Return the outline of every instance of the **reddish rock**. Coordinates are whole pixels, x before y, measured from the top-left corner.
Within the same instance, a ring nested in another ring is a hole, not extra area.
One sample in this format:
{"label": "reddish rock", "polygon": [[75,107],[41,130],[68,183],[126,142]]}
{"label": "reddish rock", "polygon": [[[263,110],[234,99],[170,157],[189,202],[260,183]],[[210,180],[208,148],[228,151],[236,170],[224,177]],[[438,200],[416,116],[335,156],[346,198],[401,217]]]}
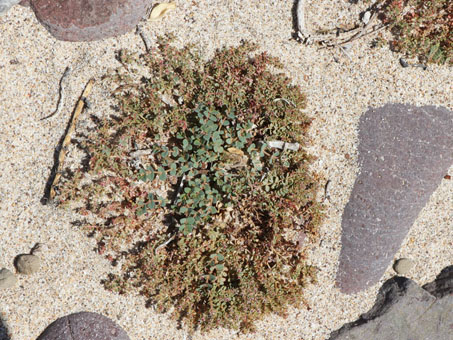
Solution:
{"label": "reddish rock", "polygon": [[152,0],[28,0],[38,19],[48,30],[54,37],[60,40],[73,41],[91,41],[120,35],[132,30],[145,15],[147,10],[152,4]]}
{"label": "reddish rock", "polygon": [[430,106],[419,107],[397,104],[388,104],[381,108],[368,110],[361,118],[359,126],[359,144],[358,148],[361,171],[355,182],[349,201],[343,212],[340,261],[336,279],[338,287],[345,293],[355,293],[376,284],[390,264],[415,220],[453,162],[453,113],[446,108]]}

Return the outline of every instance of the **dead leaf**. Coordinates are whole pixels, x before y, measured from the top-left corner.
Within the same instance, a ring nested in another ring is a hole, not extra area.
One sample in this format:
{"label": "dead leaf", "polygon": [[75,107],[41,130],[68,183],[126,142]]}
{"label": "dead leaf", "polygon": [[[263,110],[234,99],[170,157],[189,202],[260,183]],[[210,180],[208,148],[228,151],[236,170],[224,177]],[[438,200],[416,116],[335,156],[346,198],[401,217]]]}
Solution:
{"label": "dead leaf", "polygon": [[149,19],[152,21],[156,21],[161,19],[167,12],[176,8],[176,4],[173,2],[169,2],[171,3],[162,3],[155,6],[151,11]]}
{"label": "dead leaf", "polygon": [[228,148],[227,151],[231,154],[239,155],[240,156],[244,156],[244,152],[242,150],[232,147]]}

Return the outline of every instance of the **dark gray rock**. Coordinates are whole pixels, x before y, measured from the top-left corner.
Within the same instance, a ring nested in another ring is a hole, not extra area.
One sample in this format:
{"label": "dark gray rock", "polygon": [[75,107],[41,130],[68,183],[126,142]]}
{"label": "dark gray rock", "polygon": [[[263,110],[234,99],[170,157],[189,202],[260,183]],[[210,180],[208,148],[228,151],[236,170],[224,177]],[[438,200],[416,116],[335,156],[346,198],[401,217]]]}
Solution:
{"label": "dark gray rock", "polygon": [[441,273],[437,276],[436,280],[423,286],[424,289],[437,298],[441,298],[449,294],[453,294],[453,265],[443,269]]}
{"label": "dark gray rock", "polygon": [[[376,302],[372,309],[360,317],[357,321],[347,324],[331,334],[330,340],[442,340],[453,340],[453,289],[450,289],[450,293],[438,298],[428,292],[409,279],[401,277],[394,277],[386,282],[379,291]],[[448,277],[450,287],[453,287],[453,270]]]}
{"label": "dark gray rock", "polygon": [[367,111],[361,118],[359,125],[359,164],[362,170],[355,182],[349,201],[343,212],[340,261],[336,281],[342,292],[350,294],[367,288],[377,283],[389,265],[419,213],[426,204],[433,191],[437,188],[453,161],[453,113],[445,108],[431,106],[417,107],[399,104],[388,104],[383,107]]}
{"label": "dark gray rock", "polygon": [[54,37],[60,40],[73,41],[91,41],[120,35],[132,30],[145,15],[147,10],[152,4],[152,0],[28,0],[38,19],[48,30]]}
{"label": "dark gray rock", "polygon": [[68,315],[58,319],[48,326],[38,338],[37,340],[130,340],[126,332],[110,319],[100,314],[89,312],[81,312]]}

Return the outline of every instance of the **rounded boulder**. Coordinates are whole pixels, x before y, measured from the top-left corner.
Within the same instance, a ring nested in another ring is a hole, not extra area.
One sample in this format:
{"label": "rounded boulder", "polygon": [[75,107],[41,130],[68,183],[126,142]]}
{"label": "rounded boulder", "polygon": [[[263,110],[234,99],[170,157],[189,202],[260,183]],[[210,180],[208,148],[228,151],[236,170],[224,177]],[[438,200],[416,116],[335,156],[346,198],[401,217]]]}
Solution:
{"label": "rounded boulder", "polygon": [[123,34],[133,29],[145,15],[152,4],[152,0],[28,0],[38,19],[48,30],[54,37],[60,40],[71,41],[89,41],[98,40]]}
{"label": "rounded boulder", "polygon": [[72,314],[62,317],[51,323],[37,339],[38,340],[130,340],[126,332],[113,321],[110,319],[100,314],[89,312],[81,312]]}

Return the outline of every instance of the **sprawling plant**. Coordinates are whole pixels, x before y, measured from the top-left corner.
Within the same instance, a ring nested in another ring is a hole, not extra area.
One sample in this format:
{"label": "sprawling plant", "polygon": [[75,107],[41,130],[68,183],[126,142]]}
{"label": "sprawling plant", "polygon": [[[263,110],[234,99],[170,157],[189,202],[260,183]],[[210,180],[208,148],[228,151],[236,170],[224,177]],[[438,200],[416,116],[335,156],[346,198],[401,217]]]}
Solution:
{"label": "sprawling plant", "polygon": [[394,38],[391,42],[391,46],[397,51],[403,52],[410,56],[417,57],[423,62],[429,63],[448,64],[453,64],[453,2],[450,0],[434,0],[430,1],[422,0],[383,0],[384,5],[383,10],[383,21],[390,25]]}
{"label": "sprawling plant", "polygon": [[306,283],[315,278],[314,268],[306,263],[303,240],[307,234],[313,240],[320,219],[319,206],[315,201],[316,183],[308,170],[310,159],[304,150],[306,131],[310,121],[302,111],[305,105],[305,96],[283,75],[270,72],[268,66],[279,67],[279,62],[264,53],[252,56],[255,46],[245,42],[239,46],[218,50],[211,60],[205,62],[191,46],[180,49],[174,47],[163,37],[153,52],[138,58],[124,51],[118,57],[125,67],[108,77],[119,86],[115,92],[122,115],[98,122],[98,128],[80,143],[88,155],[87,169],[79,168],[59,189],[61,203],[78,203],[78,211],[87,217],[85,224],[98,239],[100,252],[105,254],[114,264],[121,263],[122,274],[110,275],[105,284],[107,288],[122,293],[137,289],[149,299],[149,304],[161,311],[171,310],[176,319],[185,321],[188,327],[207,330],[220,326],[246,330],[253,330],[253,321],[269,311],[284,314],[286,305],[303,303],[303,290]]}

